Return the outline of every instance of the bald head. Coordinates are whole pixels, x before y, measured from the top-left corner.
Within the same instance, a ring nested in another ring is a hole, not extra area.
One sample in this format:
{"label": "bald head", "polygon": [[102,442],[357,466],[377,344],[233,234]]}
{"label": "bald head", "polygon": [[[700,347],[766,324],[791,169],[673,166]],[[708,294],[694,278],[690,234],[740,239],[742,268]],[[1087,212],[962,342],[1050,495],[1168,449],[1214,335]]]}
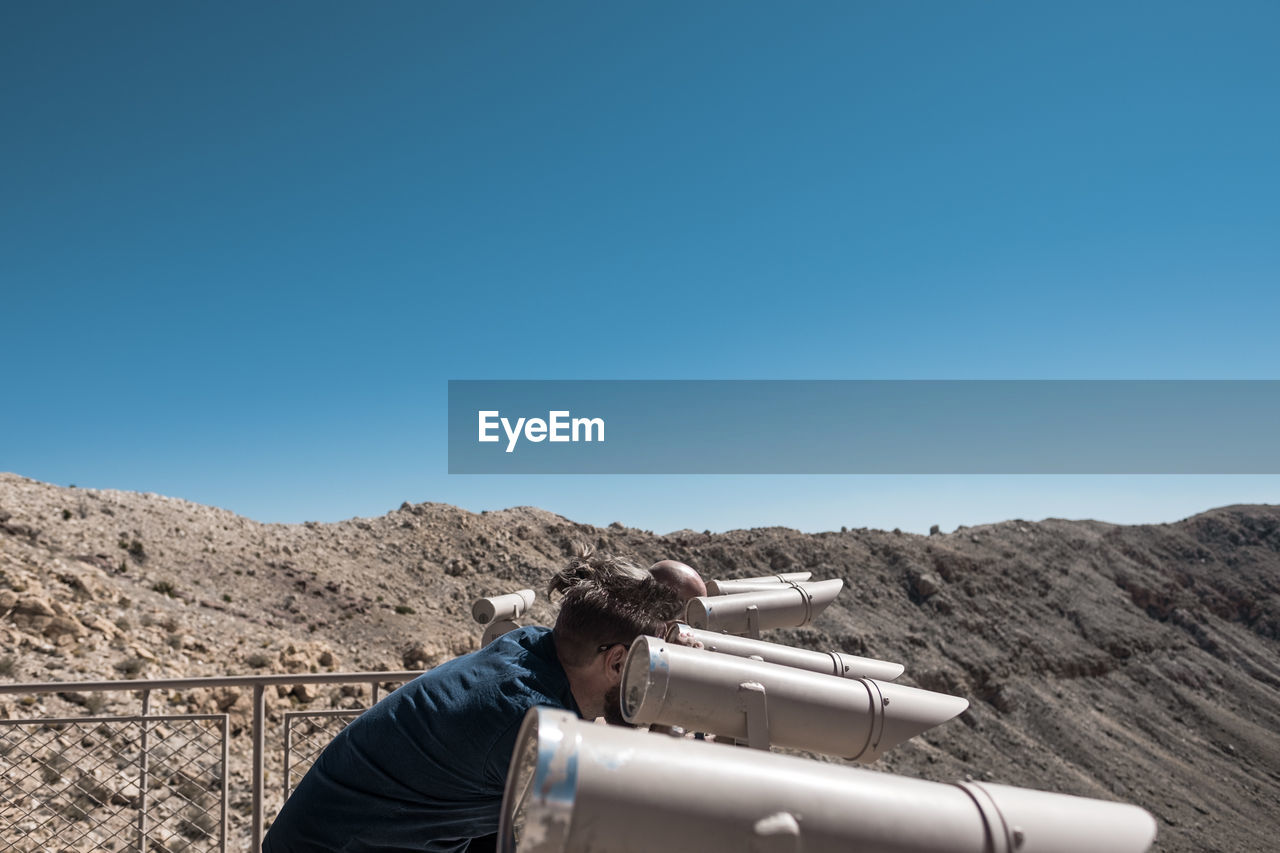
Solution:
{"label": "bald head", "polygon": [[662,560],[650,567],[649,571],[659,582],[674,589],[678,594],[682,602],[687,601],[692,598],[706,595],[707,591],[703,579],[693,568],[684,563],[672,560]]}

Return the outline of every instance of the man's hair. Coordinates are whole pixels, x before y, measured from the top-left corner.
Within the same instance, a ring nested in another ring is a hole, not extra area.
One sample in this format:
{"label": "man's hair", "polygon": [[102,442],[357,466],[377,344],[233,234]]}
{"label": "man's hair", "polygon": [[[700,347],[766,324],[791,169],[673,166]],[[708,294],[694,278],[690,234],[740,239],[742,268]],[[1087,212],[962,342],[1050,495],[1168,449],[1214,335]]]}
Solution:
{"label": "man's hair", "polygon": [[597,552],[589,545],[577,542],[574,554],[567,567],[554,575],[548,586],[549,595],[562,594],[563,600],[553,632],[558,654],[564,664],[581,667],[590,662],[603,645],[630,644],[638,634],[657,634],[663,623],[678,616],[681,606],[680,598],[671,587],[660,582],[644,569],[627,559]]}

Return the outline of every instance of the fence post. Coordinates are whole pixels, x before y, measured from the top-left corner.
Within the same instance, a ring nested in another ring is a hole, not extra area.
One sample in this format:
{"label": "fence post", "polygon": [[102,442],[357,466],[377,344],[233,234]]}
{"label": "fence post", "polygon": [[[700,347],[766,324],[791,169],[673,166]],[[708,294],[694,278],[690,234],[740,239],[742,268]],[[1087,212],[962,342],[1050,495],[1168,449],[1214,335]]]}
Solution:
{"label": "fence post", "polygon": [[283,776],[283,796],[286,801],[290,794],[290,777],[292,742],[292,729],[291,725],[292,719],[292,714],[286,713],[283,720],[284,731]]}
{"label": "fence post", "polygon": [[149,782],[148,752],[149,748],[149,726],[147,718],[149,711],[150,690],[142,690],[141,695],[141,724],[139,767],[138,841],[138,853],[146,853],[148,827],[147,822],[148,788]]}
{"label": "fence post", "polygon": [[265,696],[263,683],[254,684],[253,700],[254,704],[253,731],[252,828],[252,852],[260,851],[263,839],[264,819],[265,736]]}
{"label": "fence post", "polygon": [[220,826],[220,853],[226,853],[228,840],[228,809],[230,768],[229,763],[229,741],[230,737],[229,722],[229,714],[223,713],[221,721],[222,753],[222,772]]}

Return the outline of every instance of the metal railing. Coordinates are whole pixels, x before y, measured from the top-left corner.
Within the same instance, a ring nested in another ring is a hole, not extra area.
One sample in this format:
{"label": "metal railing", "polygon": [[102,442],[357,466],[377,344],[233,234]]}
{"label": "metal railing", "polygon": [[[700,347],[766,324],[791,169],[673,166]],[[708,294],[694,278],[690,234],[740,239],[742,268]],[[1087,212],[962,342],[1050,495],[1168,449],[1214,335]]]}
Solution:
{"label": "metal railing", "polygon": [[[194,853],[205,850],[259,850],[265,829],[268,800],[282,803],[331,739],[364,711],[365,706],[282,712],[277,719],[268,713],[266,689],[282,685],[369,685],[373,705],[381,689],[417,678],[419,671],[308,673],[233,677],[0,684],[0,695],[40,696],[54,694],[136,693],[141,701],[138,715],[32,716],[0,721],[0,853],[51,849],[124,853]],[[230,712],[182,714],[152,713],[152,693],[231,687],[252,689],[249,773],[237,772]],[[248,820],[233,819],[233,776],[248,776]],[[282,787],[268,790],[267,759],[279,759]],[[273,722],[280,724],[282,749],[278,754],[268,751],[268,730]]]}

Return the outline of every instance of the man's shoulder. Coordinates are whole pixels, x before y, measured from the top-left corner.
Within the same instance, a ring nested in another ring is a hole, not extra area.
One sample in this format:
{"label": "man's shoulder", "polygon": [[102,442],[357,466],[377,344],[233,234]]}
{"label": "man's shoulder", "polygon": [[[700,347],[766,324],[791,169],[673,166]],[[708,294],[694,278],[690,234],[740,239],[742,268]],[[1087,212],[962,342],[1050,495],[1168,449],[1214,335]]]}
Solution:
{"label": "man's shoulder", "polygon": [[450,676],[472,681],[471,687],[483,691],[486,686],[497,694],[519,701],[524,696],[533,696],[560,704],[569,694],[568,680],[555,652],[554,641],[550,629],[540,626],[526,626],[497,638],[484,648],[457,660],[457,673]]}
{"label": "man's shoulder", "polygon": [[345,730],[342,737],[358,749],[377,754],[386,762],[399,764],[405,752],[427,757],[443,766],[457,766],[451,755],[482,759],[535,704],[574,709],[567,679],[555,656],[549,629],[531,625],[499,638],[483,648],[437,666],[408,683],[366,712]]}
{"label": "man's shoulder", "polygon": [[[538,625],[532,625],[519,627],[505,634],[500,635],[480,651],[489,650],[501,651],[516,646],[542,654],[544,644],[552,641],[552,629]],[[553,642],[549,649],[554,654],[554,647]]]}
{"label": "man's shoulder", "polygon": [[430,704],[437,713],[450,709],[470,713],[501,712],[505,707],[522,713],[528,702],[564,706],[571,697],[567,678],[555,652],[554,642],[550,629],[540,626],[525,626],[495,639],[483,648],[437,666],[406,686],[407,692]]}
{"label": "man's shoulder", "polygon": [[[391,717],[419,744],[427,745],[427,751],[446,764],[443,752],[467,756],[478,770],[497,753],[509,753],[519,726],[529,709],[540,704],[578,712],[565,674],[559,663],[549,629],[530,625],[498,638],[485,647],[438,666],[404,687],[402,696],[390,697],[385,714]],[[509,755],[493,759],[504,766]]]}

